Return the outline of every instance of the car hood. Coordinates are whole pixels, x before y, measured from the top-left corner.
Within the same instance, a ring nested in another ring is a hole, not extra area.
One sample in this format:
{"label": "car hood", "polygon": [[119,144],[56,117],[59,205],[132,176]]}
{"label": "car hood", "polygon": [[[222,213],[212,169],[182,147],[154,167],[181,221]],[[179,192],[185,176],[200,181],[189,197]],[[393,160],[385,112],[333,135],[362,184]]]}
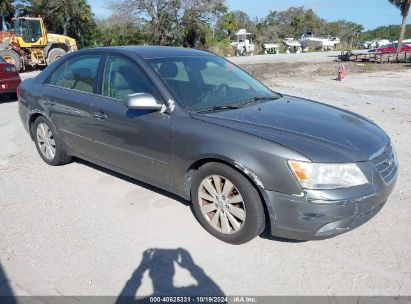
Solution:
{"label": "car hood", "polygon": [[389,139],[385,132],[369,120],[357,114],[317,102],[290,96],[284,96],[279,99],[253,105],[239,109],[204,113],[190,113],[193,118],[227,127],[259,137],[279,144],[289,148],[301,154],[315,162],[338,162],[336,163],[367,161],[388,144]]}

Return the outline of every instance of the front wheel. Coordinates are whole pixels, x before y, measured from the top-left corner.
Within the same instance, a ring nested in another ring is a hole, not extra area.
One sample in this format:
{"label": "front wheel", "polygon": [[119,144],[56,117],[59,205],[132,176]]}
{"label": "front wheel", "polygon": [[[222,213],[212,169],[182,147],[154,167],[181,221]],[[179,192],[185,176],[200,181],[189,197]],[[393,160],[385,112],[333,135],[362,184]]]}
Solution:
{"label": "front wheel", "polygon": [[57,48],[52,48],[54,49],[50,50],[47,59],[47,64],[49,65],[54,62],[56,61],[65,55],[66,53],[63,49]]}
{"label": "front wheel", "polygon": [[264,210],[260,196],[257,190],[246,177],[232,168],[226,165],[218,163],[208,163],[200,168],[196,173],[193,182],[191,191],[194,211],[197,218],[200,223],[210,234],[223,241],[232,244],[242,244],[251,240],[261,233],[265,227],[265,221]]}

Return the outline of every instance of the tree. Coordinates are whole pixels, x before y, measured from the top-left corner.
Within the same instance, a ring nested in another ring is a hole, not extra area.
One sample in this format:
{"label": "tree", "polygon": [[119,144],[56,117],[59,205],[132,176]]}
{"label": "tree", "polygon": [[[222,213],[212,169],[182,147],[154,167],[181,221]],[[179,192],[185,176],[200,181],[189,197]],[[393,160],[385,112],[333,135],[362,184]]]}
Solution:
{"label": "tree", "polygon": [[285,37],[300,37],[304,33],[308,31],[314,32],[318,34],[323,32],[326,21],[318,17],[312,9],[306,9],[303,7],[292,7],[284,11],[278,12],[276,15],[276,19],[280,27],[280,36],[284,38]]}
{"label": "tree", "polygon": [[41,16],[45,23],[48,32],[52,32],[62,34],[76,39],[79,47],[86,47],[95,45],[96,41],[94,40],[97,35],[97,27],[95,23],[95,19],[90,6],[86,0],[24,0],[15,2],[15,7],[18,8],[20,15],[37,16]]}
{"label": "tree", "polygon": [[359,24],[352,22],[344,20],[339,20],[334,22],[329,22],[324,25],[324,32],[329,35],[338,37],[347,44],[348,47],[353,47],[356,38],[358,39],[359,34],[363,31],[363,26]]}
{"label": "tree", "polygon": [[165,45],[170,43],[174,37],[178,35],[177,25],[179,17],[182,15],[182,0],[122,0],[120,1],[111,1],[109,5],[114,12],[113,14],[122,18],[135,19],[139,25],[145,27],[147,31],[152,38],[151,43],[158,45]]}
{"label": "tree", "polygon": [[229,39],[232,35],[232,34],[236,29],[238,25],[237,18],[236,20],[236,16],[233,12],[229,12],[221,17],[219,26],[224,30],[226,31],[228,37]]}
{"label": "tree", "polygon": [[106,18],[97,20],[96,22],[98,30],[98,41],[97,46],[113,46],[132,45],[136,45],[145,43],[146,38],[143,32],[135,23],[130,20],[126,19],[122,19],[113,16]]}
{"label": "tree", "polygon": [[388,0],[394,5],[400,9],[402,17],[402,22],[400,34],[398,41],[397,54],[400,53],[402,46],[402,42],[404,38],[407,23],[407,19],[411,3],[411,0]]}
{"label": "tree", "polygon": [[0,0],[0,14],[1,18],[0,22],[1,30],[6,31],[7,29],[3,27],[10,27],[11,23],[15,13],[15,9],[13,5],[12,0]]}
{"label": "tree", "polygon": [[276,11],[270,10],[270,11],[266,18],[265,19],[265,24],[268,26],[273,26],[278,24],[277,15],[278,12]]}
{"label": "tree", "polygon": [[[398,34],[401,30],[401,26],[399,25],[390,25],[388,26],[381,26],[375,29],[366,31],[361,33],[359,36],[360,36],[360,40],[365,41],[370,41],[379,38],[384,38],[392,41],[393,40],[398,40]],[[409,37],[407,38],[411,38],[411,25],[407,25],[405,31],[405,33],[404,38]]]}
{"label": "tree", "polygon": [[195,48],[202,48],[205,43],[207,30],[209,29],[211,22],[223,14],[227,9],[223,0],[186,0],[183,4],[184,15],[181,21],[181,26],[183,29],[184,37],[184,41],[183,45]]}

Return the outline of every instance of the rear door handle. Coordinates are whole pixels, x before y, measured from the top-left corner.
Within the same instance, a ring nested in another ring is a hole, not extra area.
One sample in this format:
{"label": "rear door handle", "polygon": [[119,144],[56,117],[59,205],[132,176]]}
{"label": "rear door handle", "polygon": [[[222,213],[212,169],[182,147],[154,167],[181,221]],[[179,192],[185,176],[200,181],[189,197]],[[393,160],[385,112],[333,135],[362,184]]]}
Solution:
{"label": "rear door handle", "polygon": [[103,120],[107,118],[107,116],[104,112],[100,111],[96,112],[94,112],[93,115],[93,117],[99,119],[99,120]]}

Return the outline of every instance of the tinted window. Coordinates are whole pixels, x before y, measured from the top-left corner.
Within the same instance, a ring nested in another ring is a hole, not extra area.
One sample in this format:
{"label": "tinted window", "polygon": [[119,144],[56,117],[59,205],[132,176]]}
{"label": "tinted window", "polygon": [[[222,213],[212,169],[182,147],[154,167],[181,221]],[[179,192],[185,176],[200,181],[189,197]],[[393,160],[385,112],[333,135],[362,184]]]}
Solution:
{"label": "tinted window", "polygon": [[65,88],[77,90],[85,92],[92,93],[93,92],[94,82],[96,78],[97,74],[98,67],[101,57],[100,55],[84,55],[86,56],[76,57],[68,60],[63,64],[54,72],[53,72],[49,82],[49,84]]}
{"label": "tinted window", "polygon": [[114,56],[108,56],[104,73],[103,82],[103,95],[121,100],[122,100],[127,96],[134,93],[148,93],[153,94],[153,87],[151,83],[143,72],[135,62],[124,57]]}

